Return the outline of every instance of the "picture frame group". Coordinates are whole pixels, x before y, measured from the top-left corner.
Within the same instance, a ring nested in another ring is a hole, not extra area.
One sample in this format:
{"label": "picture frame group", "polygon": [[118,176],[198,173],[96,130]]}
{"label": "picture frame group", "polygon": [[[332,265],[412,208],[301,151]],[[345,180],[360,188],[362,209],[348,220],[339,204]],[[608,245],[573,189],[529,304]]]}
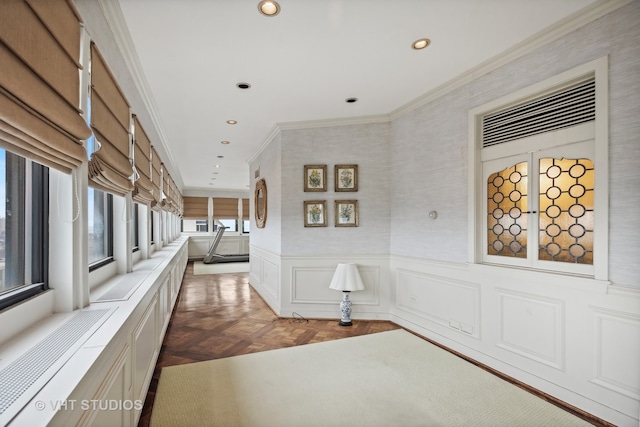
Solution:
{"label": "picture frame group", "polygon": [[[359,205],[357,200],[334,200],[334,227],[359,227]],[[358,164],[336,164],[334,168],[334,192],[358,192]],[[326,192],[328,187],[328,167],[325,163],[304,165],[304,192]],[[328,227],[329,217],[327,200],[306,200],[304,204],[304,227]]]}

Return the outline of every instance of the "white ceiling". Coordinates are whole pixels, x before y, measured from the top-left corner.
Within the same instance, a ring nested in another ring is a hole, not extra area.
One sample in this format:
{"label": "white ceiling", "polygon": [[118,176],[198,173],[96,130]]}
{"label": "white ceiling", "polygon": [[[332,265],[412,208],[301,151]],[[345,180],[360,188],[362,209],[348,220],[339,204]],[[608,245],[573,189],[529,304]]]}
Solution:
{"label": "white ceiling", "polygon": [[[153,100],[166,139],[165,144],[177,168],[186,193],[190,190],[247,190],[251,179],[247,161],[260,149],[278,123],[353,118],[388,115],[471,69],[591,4],[593,0],[280,0],[281,11],[276,17],[265,17],[258,12],[258,0],[118,0]],[[432,40],[431,46],[421,51],[411,49],[412,42],[424,36]],[[235,85],[240,82],[250,82],[251,89],[241,91]],[[344,101],[351,96],[359,99],[350,105]],[[236,125],[225,124],[230,119],[239,121]]]}

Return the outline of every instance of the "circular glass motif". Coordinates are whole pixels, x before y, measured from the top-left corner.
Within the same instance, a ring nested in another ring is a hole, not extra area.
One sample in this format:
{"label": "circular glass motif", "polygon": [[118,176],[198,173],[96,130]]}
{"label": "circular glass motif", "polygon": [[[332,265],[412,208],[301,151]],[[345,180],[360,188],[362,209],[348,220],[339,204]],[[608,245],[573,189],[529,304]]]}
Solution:
{"label": "circular glass motif", "polygon": [[500,224],[497,224],[493,226],[492,230],[497,236],[501,235],[504,231],[504,227]]}
{"label": "circular glass motif", "polygon": [[496,208],[492,213],[493,218],[498,219],[502,218],[504,214],[503,210],[499,208]]}
{"label": "circular glass motif", "polygon": [[522,176],[519,172],[515,171],[510,174],[509,179],[513,184],[520,182]]}
{"label": "circular glass motif", "polygon": [[503,194],[498,192],[499,193],[495,193],[492,198],[495,203],[500,203],[503,201],[504,197],[504,195]]}
{"label": "circular glass motif", "polygon": [[493,182],[492,182],[495,187],[498,188],[503,185],[504,181],[504,178],[498,175],[493,180]]}
{"label": "circular glass motif", "polygon": [[509,212],[509,216],[514,219],[516,219],[520,217],[521,215],[521,210],[517,207],[512,207]]}
{"label": "circular glass motif", "polygon": [[585,227],[580,224],[574,224],[569,227],[569,233],[572,237],[577,238],[582,237],[586,232]]}
{"label": "circular glass motif", "polygon": [[522,250],[522,246],[519,242],[515,241],[512,241],[509,245],[510,250],[514,253],[517,253],[521,251]]}
{"label": "circular glass motif", "polygon": [[551,218],[555,218],[559,217],[561,213],[561,209],[558,206],[554,205],[550,205],[546,210],[546,214]]}
{"label": "circular glass motif", "polygon": [[519,191],[515,190],[510,193],[509,197],[511,201],[516,202],[520,200],[521,198],[521,194]]}
{"label": "circular glass motif", "polygon": [[571,177],[576,178],[582,177],[586,172],[586,168],[583,165],[579,164],[575,164],[569,169],[569,173]]}
{"label": "circular glass motif", "polygon": [[561,190],[559,187],[553,186],[546,190],[546,195],[549,199],[554,200],[561,196]]}
{"label": "circular glass motif", "polygon": [[561,232],[562,231],[560,227],[556,224],[549,224],[551,225],[547,226],[545,231],[547,235],[551,237],[555,237],[559,235]]}
{"label": "circular glass motif", "polygon": [[579,204],[575,204],[570,207],[568,213],[569,211],[570,216],[574,218],[578,218],[582,217],[585,213],[585,207]]}
{"label": "circular glass motif", "polygon": [[499,240],[495,240],[492,244],[493,248],[498,252],[502,251],[504,247],[504,244]]}
{"label": "circular glass motif", "polygon": [[522,229],[518,224],[512,224],[509,228],[509,232],[514,236],[518,236],[521,233]]}
{"label": "circular glass motif", "polygon": [[560,253],[561,249],[559,245],[555,243],[551,243],[547,245],[545,249],[548,254],[552,256],[556,256]]}
{"label": "circular glass motif", "polygon": [[574,244],[569,247],[569,254],[575,258],[578,258],[584,256],[586,252],[585,248],[582,245],[578,244]]}
{"label": "circular glass motif", "polygon": [[571,197],[578,198],[582,197],[585,194],[586,190],[584,186],[580,184],[576,184],[572,186],[571,186],[569,190],[569,195],[570,193]]}
{"label": "circular glass motif", "polygon": [[546,172],[546,174],[549,178],[554,179],[558,177],[559,177],[562,172],[561,168],[559,166],[555,165],[550,167],[549,167]]}

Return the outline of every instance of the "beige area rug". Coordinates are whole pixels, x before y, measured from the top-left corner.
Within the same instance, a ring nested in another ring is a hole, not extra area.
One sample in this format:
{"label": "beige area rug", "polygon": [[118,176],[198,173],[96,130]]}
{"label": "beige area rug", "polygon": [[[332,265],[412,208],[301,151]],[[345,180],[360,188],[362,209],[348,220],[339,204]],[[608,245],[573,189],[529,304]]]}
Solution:
{"label": "beige area rug", "polygon": [[531,426],[539,427],[586,426],[590,424],[463,360],[403,330],[387,332],[170,367],[162,369],[151,418],[151,427],[224,426],[295,427],[368,426],[393,427],[410,426]]}
{"label": "beige area rug", "polygon": [[205,264],[201,261],[195,261],[193,267],[193,274],[196,275],[214,274],[227,273],[234,273],[249,272],[249,262],[233,262],[227,263]]}

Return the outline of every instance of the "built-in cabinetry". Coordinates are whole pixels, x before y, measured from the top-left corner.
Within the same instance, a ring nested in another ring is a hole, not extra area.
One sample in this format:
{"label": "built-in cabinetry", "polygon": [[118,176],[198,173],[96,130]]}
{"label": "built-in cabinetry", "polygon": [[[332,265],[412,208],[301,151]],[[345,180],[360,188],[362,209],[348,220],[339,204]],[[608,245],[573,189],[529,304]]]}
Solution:
{"label": "built-in cabinetry", "polygon": [[[98,316],[97,327],[76,349],[68,354],[60,369],[53,373],[44,386],[32,394],[32,398],[11,421],[8,425],[51,426],[90,425],[95,426],[135,426],[138,422],[160,349],[181,284],[188,259],[187,238],[183,237],[167,245],[147,259],[136,264],[132,273],[118,276],[101,288],[102,295],[91,296],[92,303],[81,312],[94,310],[105,313]],[[131,283],[131,277],[137,277],[131,285],[135,290],[119,292],[119,285],[124,281]],[[73,323],[75,315],[71,314],[68,321]]]}

